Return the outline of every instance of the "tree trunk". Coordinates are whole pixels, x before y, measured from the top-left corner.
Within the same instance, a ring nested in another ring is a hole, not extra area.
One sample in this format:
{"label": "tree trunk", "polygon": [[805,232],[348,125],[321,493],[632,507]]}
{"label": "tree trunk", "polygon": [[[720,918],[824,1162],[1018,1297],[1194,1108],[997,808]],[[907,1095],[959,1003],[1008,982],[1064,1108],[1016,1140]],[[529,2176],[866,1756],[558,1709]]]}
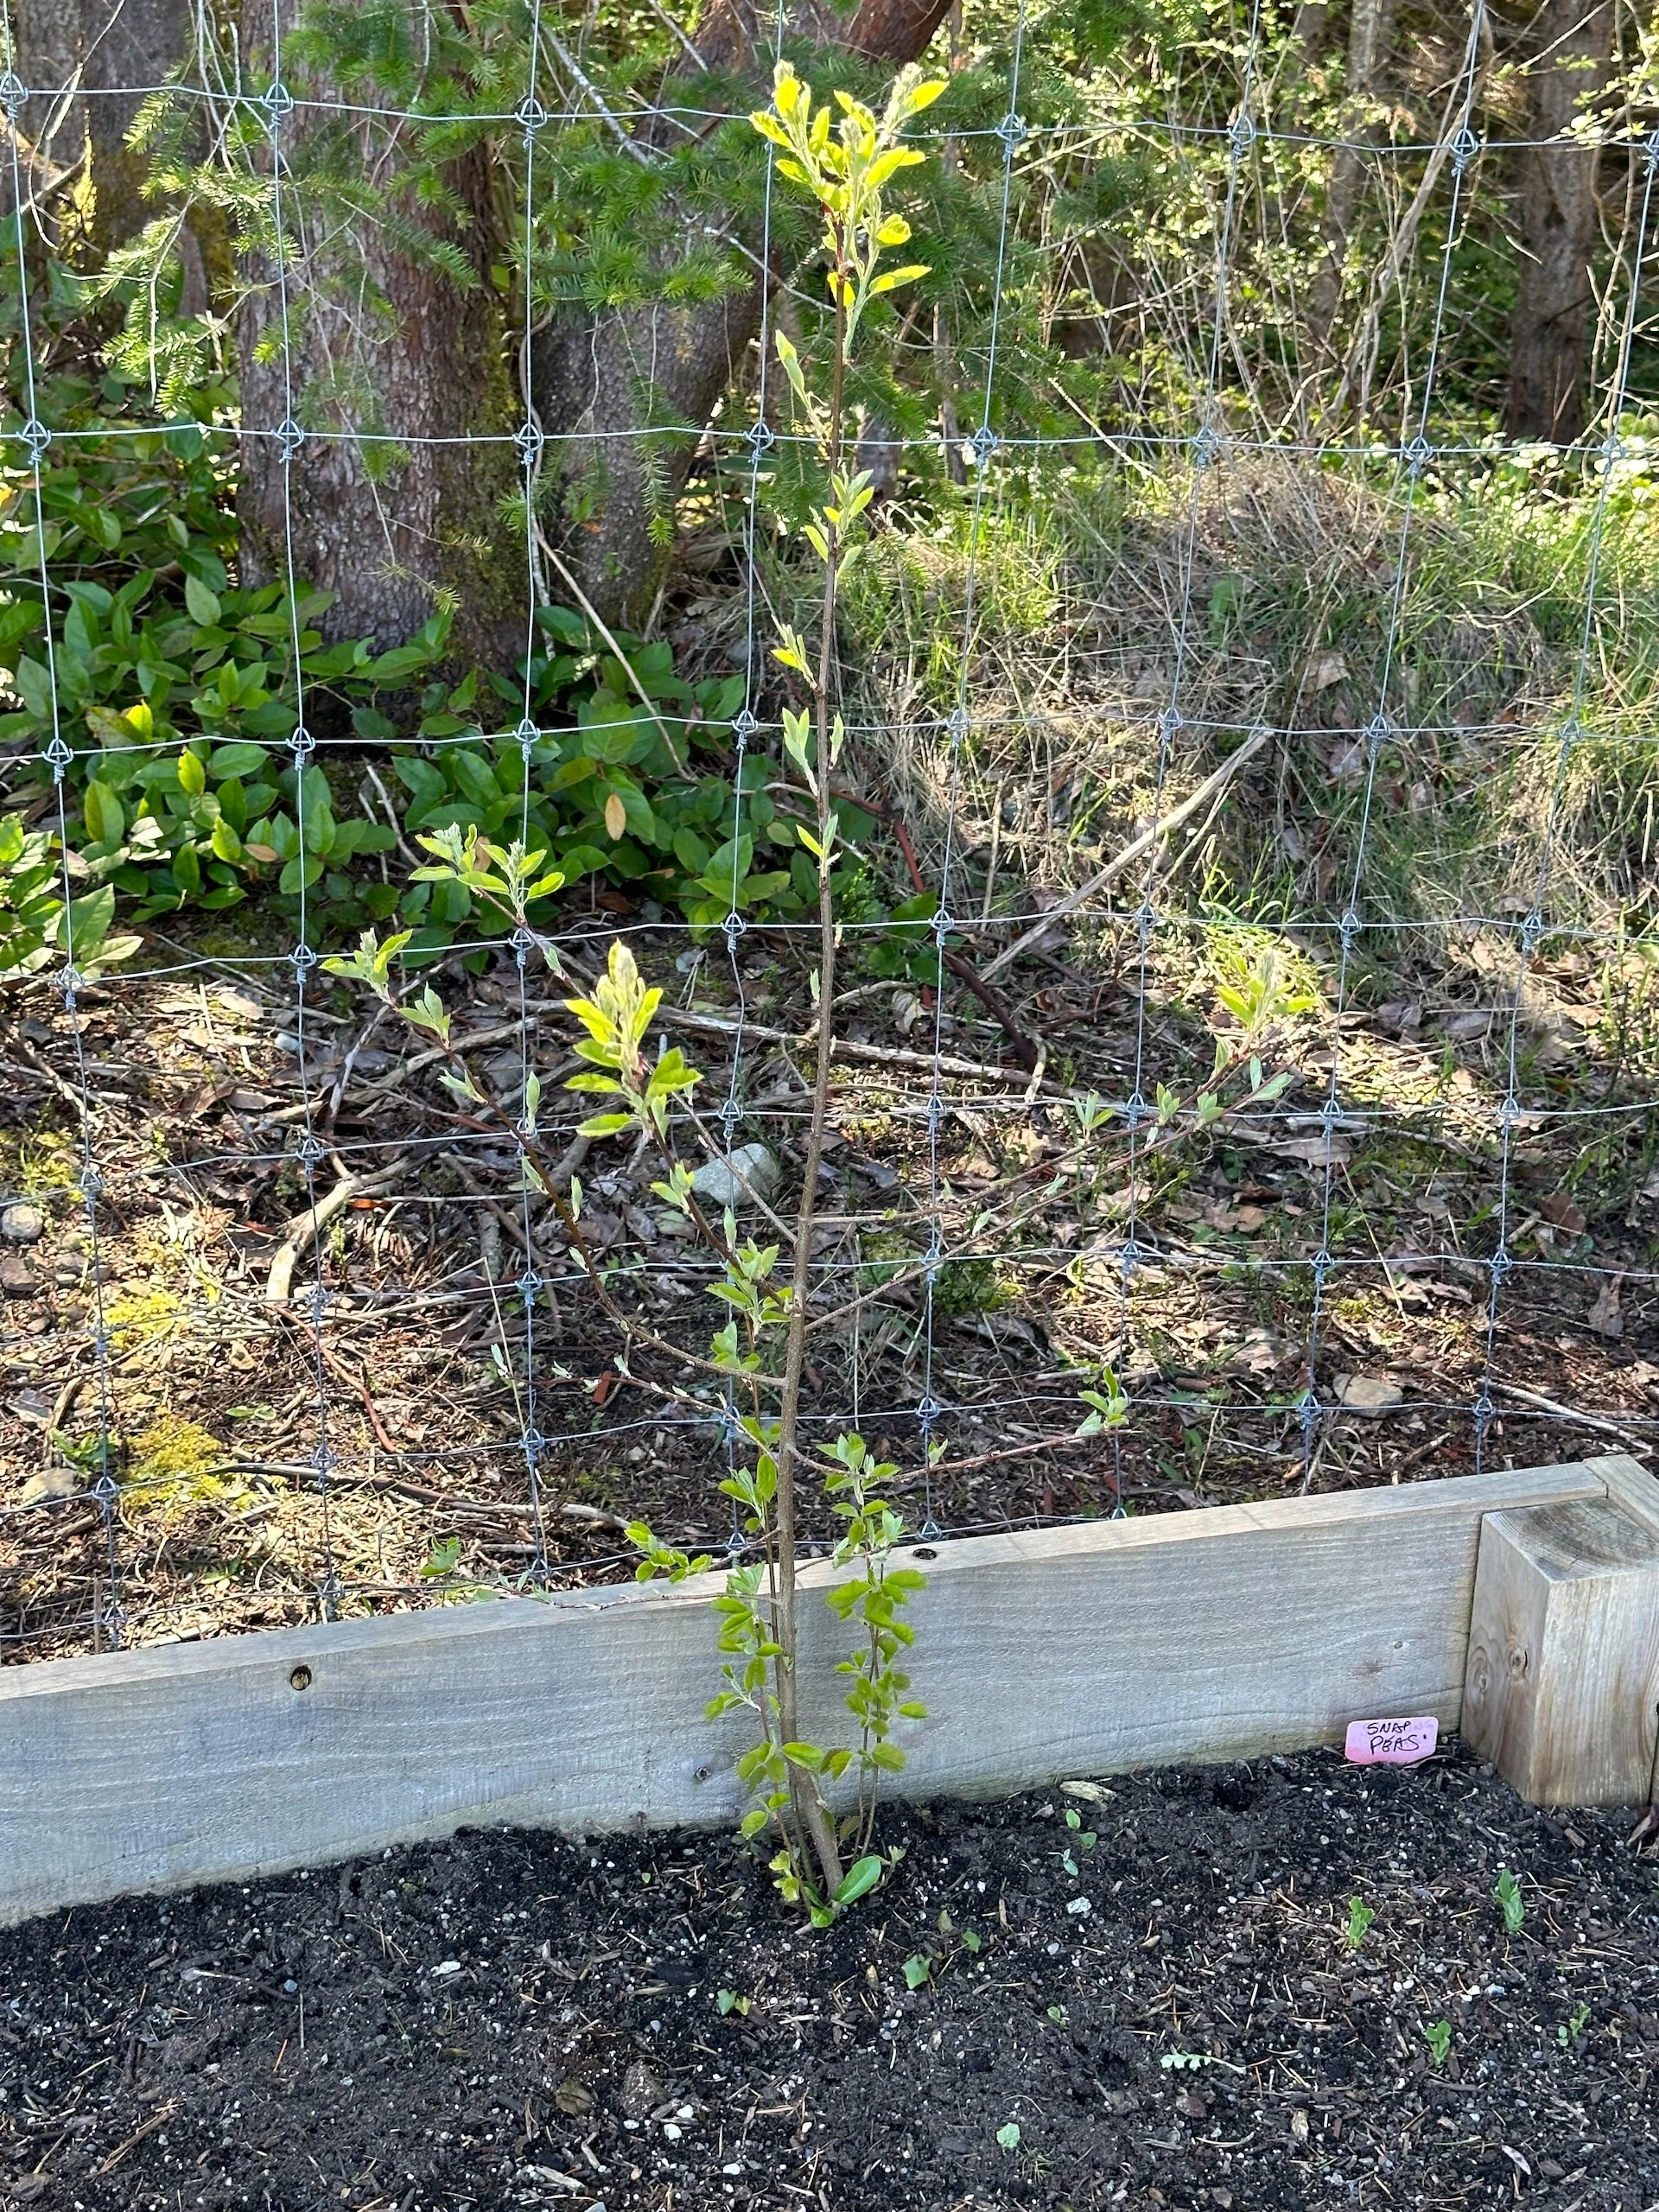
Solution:
{"label": "tree trunk", "polygon": [[1333,151],[1325,207],[1326,257],[1313,284],[1309,319],[1315,338],[1322,344],[1329,342],[1341,302],[1346,257],[1365,175],[1364,145],[1373,133],[1372,110],[1391,44],[1395,0],[1353,0],[1348,47],[1345,99],[1342,113],[1343,143]]}
{"label": "tree trunk", "polygon": [[1525,147],[1519,155],[1522,268],[1511,328],[1511,362],[1505,425],[1511,439],[1569,443],[1581,436],[1585,422],[1585,389],[1593,300],[1591,265],[1598,230],[1599,149],[1573,145],[1563,137],[1576,117],[1606,87],[1615,23],[1612,0],[1547,0],[1538,21],[1540,58],[1531,68],[1530,139],[1550,142]]}
{"label": "tree trunk", "polygon": [[[11,65],[30,95],[20,115],[31,187],[35,192],[86,176],[92,192],[77,197],[71,219],[60,205],[60,248],[77,260],[102,256],[132,236],[154,213],[142,195],[148,160],[130,151],[124,142],[145,94],[168,82],[186,53],[194,18],[191,0],[12,0],[9,11],[14,44]],[[94,98],[73,97],[81,88]]]}
{"label": "tree trunk", "polygon": [[[532,394],[543,427],[563,442],[549,451],[565,495],[564,556],[588,597],[608,620],[639,622],[651,604],[669,556],[651,527],[682,488],[697,438],[738,372],[760,324],[762,287],[757,279],[712,303],[685,307],[665,303],[594,315],[572,311],[556,318],[532,348]],[[789,17],[791,32],[899,65],[920,58],[950,0],[863,0],[850,18],[815,0],[797,0]],[[697,33],[697,51],[711,71],[753,70],[759,83],[769,74],[771,24],[758,36],[746,9],[730,0],[718,0]],[[687,426],[683,435],[645,442],[641,435],[652,420]],[[650,136],[638,142],[649,158]]]}
{"label": "tree trunk", "polygon": [[[522,404],[512,389],[493,264],[503,257],[491,163],[483,148],[463,154],[444,173],[461,209],[455,217],[418,207],[394,181],[410,159],[406,124],[392,118],[319,114],[297,106],[280,122],[287,283],[279,285],[272,256],[252,270],[238,327],[244,431],[239,505],[245,584],[284,578],[290,544],[297,578],[336,597],[319,625],[329,638],[370,637],[383,649],[403,641],[452,598],[457,654],[502,666],[524,652],[528,591],[523,535],[503,519],[502,505],[518,486]],[[243,20],[244,82],[264,87],[270,75],[271,8],[281,4],[284,32],[298,12],[298,0],[246,0]],[[475,280],[468,286],[398,247],[391,230],[405,223],[460,249]],[[366,180],[361,196],[325,194],[319,183],[331,162]],[[302,84],[284,57],[286,90],[322,100],[340,96],[327,81]]]}

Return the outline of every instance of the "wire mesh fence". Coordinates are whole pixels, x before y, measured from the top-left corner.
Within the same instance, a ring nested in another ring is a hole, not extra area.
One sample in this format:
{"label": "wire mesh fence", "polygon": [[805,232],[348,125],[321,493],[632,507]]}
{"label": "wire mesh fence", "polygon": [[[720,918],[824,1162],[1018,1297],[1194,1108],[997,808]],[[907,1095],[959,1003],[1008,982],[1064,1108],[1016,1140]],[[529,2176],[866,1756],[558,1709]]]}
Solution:
{"label": "wire mesh fence", "polygon": [[[828,312],[768,147],[729,185],[741,88],[712,72],[645,98],[587,22],[543,6],[485,11],[471,77],[400,47],[396,68],[325,15],[202,19],[175,72],[152,83],[35,82],[15,20],[0,101],[7,118],[11,257],[7,725],[15,880],[54,916],[6,982],[9,1452],[0,1531],[9,1657],[22,1659],[624,1574],[637,1513],[678,1541],[744,1555],[717,1486],[741,1440],[733,1382],[676,1370],[711,1328],[716,1269],[655,1200],[646,1150],[581,1135],[566,996],[587,988],[619,939],[666,994],[658,1016],[702,1077],[674,1141],[711,1200],[789,1249],[795,1189],[810,1162],[822,1202],[811,1228],[804,1435],[854,1428],[901,1467],[900,1492],[923,1539],[1562,1457],[1613,1436],[1646,1452],[1652,1329],[1651,380],[1643,286],[1658,149],[1629,86],[1569,143],[1599,149],[1603,225],[1580,417],[1550,439],[1496,429],[1480,378],[1515,161],[1556,138],[1504,130],[1487,6],[1437,29],[1389,136],[1287,62],[1293,28],[1255,1],[1208,18],[1202,66],[1079,78],[1072,112],[1055,20],[1021,7],[949,29],[962,112],[913,134],[939,191],[928,209],[960,226],[953,286],[894,319],[891,374],[861,389],[859,460],[884,491],[836,641],[857,858],[841,879],[832,1118],[822,1160],[806,1144],[817,917],[791,889],[783,709],[772,640],[800,600],[792,497],[819,441],[789,410],[776,339],[809,346]],[[706,420],[675,408],[672,373],[645,360],[619,429],[599,335],[663,305],[589,191],[671,168],[685,244],[648,273],[684,316],[750,299]],[[575,879],[531,928],[404,903],[422,842],[447,821],[537,849],[552,836]],[[413,926],[403,962],[448,1007],[494,1111],[454,1099],[442,1055],[330,974],[363,927]],[[96,211],[61,143],[100,99],[136,117],[162,213],[87,276]],[[582,537],[634,472],[676,556],[640,626],[698,679],[599,607]],[[172,572],[124,550],[133,488],[177,527]],[[467,355],[454,302],[484,286],[511,302],[488,361]],[[583,1238],[524,1168],[538,1125],[581,1197]],[[358,646],[317,586],[411,617]],[[579,318],[593,368],[585,405],[546,333]],[[657,809],[627,763],[660,739],[671,764]],[[218,259],[191,307],[188,208]],[[726,289],[673,293],[709,242]],[[361,11],[391,48],[423,11]],[[197,528],[193,486],[211,479],[220,531]],[[500,264],[476,255],[479,209],[493,207]],[[795,33],[768,17],[753,51],[781,54]]]}

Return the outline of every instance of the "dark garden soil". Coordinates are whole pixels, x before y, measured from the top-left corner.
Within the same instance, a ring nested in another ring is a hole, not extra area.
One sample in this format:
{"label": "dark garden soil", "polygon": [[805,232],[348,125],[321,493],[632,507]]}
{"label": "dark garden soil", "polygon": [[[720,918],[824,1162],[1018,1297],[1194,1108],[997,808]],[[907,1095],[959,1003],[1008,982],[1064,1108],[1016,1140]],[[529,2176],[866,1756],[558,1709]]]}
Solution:
{"label": "dark garden soil", "polygon": [[[906,1853],[884,1891],[823,1936],[798,1932],[772,1903],[763,1870],[725,1837],[602,1839],[482,1833],[315,1873],[58,1916],[0,1936],[0,2204],[54,2212],[185,2212],[250,2205],[268,2212],[487,2212],[514,2206],[662,2212],[763,2206],[868,2212],[1043,2205],[1289,2212],[1334,2206],[1547,2205],[1564,2212],[1644,2212],[1659,2195],[1659,1904],[1653,1864],[1627,1848],[1628,1816],[1534,1811],[1459,1747],[1410,1772],[1352,1769],[1325,1755],[1071,1787],[995,1808],[893,1808],[883,1839]],[[1517,1876],[1524,1925],[1511,1933],[1493,1889],[1502,1866]]]}

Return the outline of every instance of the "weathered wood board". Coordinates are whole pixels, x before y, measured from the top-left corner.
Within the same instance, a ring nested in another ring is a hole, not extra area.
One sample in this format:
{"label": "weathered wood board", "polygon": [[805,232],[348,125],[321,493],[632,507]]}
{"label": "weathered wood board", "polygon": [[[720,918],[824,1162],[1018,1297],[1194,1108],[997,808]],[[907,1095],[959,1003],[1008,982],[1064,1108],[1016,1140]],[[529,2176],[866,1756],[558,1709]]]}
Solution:
{"label": "weathered wood board", "polygon": [[1522,1796],[1540,1805],[1647,1804],[1659,1780],[1659,1516],[1653,1510],[1659,1486],[1640,1472],[1634,1479],[1649,1492],[1626,1502],[1633,1484],[1618,1483],[1602,1501],[1579,1501],[1492,1513],[1482,1526],[1465,1684],[1465,1733]]}
{"label": "weathered wood board", "polygon": [[[672,1591],[632,1585],[0,1669],[0,1923],[74,1903],[321,1864],[474,1824],[524,1824],[582,1829],[731,1821],[740,1808],[732,1758],[746,1738],[740,1717],[712,1726],[702,1706],[717,1686],[708,1579]],[[931,1715],[909,1733],[906,1795],[985,1795],[1165,1761],[1226,1759],[1338,1741],[1352,1719],[1432,1712],[1451,1727],[1461,1713],[1478,1533],[1484,1513],[1606,1495],[1599,1461],[1550,1468],[945,1543],[924,1560],[930,1586],[917,1601],[914,1681]],[[820,1740],[836,1740],[831,1662],[844,1632],[812,1596],[830,1571],[816,1564],[804,1573],[804,1718]]]}

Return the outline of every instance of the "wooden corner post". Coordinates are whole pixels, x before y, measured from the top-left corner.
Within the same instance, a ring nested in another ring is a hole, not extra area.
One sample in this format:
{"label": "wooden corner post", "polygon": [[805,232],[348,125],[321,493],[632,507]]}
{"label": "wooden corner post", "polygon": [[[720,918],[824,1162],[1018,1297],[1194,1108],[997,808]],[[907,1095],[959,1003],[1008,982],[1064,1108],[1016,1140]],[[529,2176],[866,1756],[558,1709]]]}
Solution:
{"label": "wooden corner post", "polygon": [[1606,1497],[1560,1502],[1485,1515],[1480,1531],[1464,1702],[1464,1737],[1529,1802],[1543,1805],[1647,1804],[1659,1783],[1659,1484],[1632,1459],[1610,1456],[1586,1463],[1607,1484]]}

